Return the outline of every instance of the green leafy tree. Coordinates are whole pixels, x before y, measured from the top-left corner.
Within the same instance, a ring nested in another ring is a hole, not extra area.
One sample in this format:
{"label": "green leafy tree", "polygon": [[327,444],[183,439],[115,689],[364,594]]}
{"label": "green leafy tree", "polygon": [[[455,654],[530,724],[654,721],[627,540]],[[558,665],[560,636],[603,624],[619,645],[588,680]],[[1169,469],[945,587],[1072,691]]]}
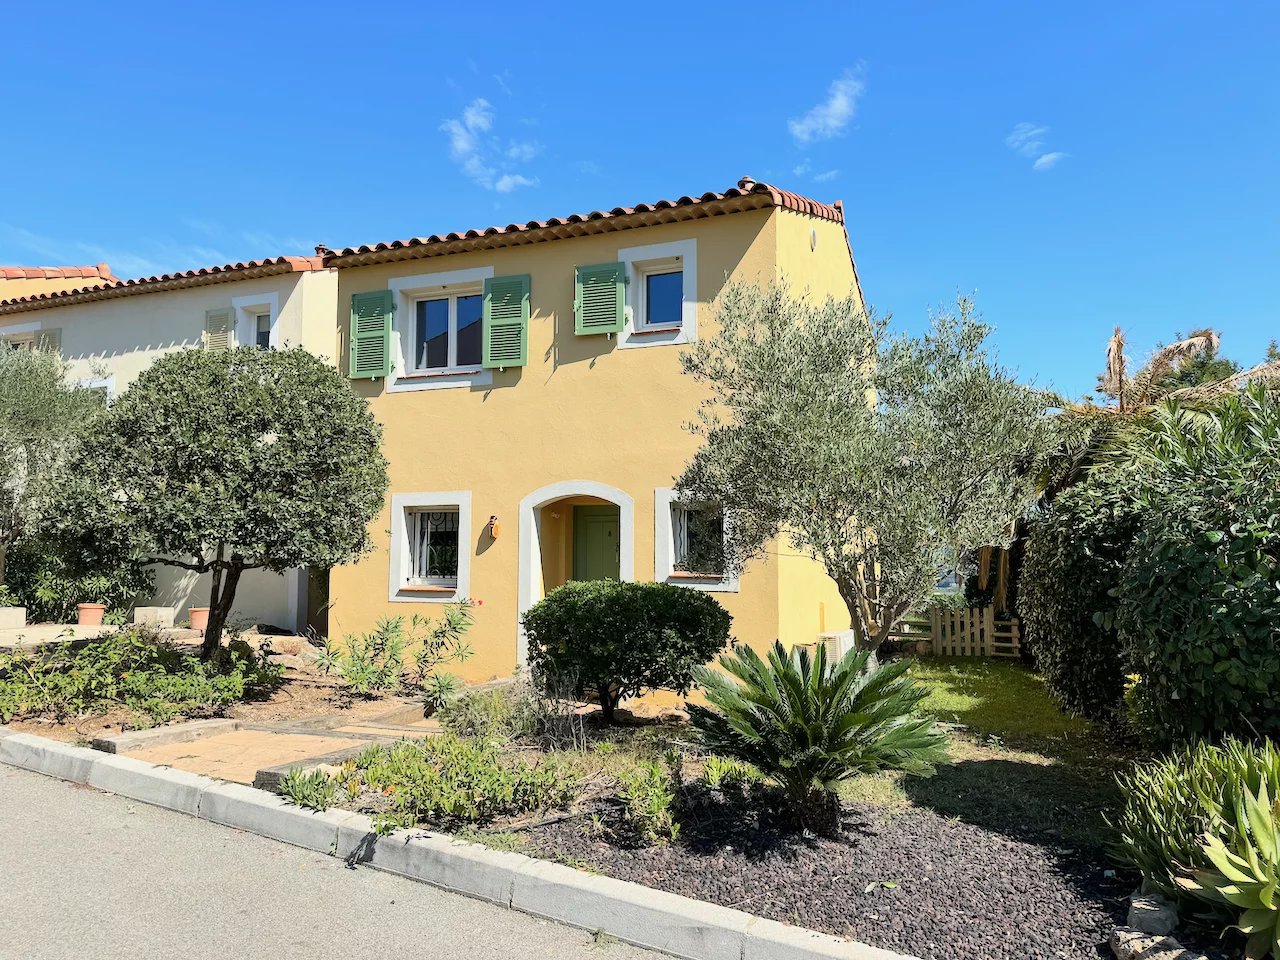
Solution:
{"label": "green leafy tree", "polygon": [[901,617],[931,596],[941,570],[970,549],[1007,543],[1012,523],[1035,498],[1034,468],[1054,442],[1047,395],[1020,384],[987,354],[988,328],[976,320],[969,300],[933,318],[932,331],[919,338],[889,336],[886,320],[868,315],[854,298],[815,304],[791,298],[786,288],[729,287],[716,304],[721,336],[700,341],[683,358],[685,371],[711,389],[694,430],[705,442],[677,483],[682,499],[725,504],[731,521],[726,526],[726,561],[736,569],[780,534],[798,550],[820,561],[841,592],[859,645],[875,651]]}
{"label": "green leafy tree", "polygon": [[243,572],[259,568],[280,572],[302,565],[326,567],[349,561],[371,548],[367,526],[381,511],[388,481],[386,463],[380,451],[381,430],[364,403],[335,369],[304,350],[266,351],[240,349],[220,352],[185,350],[158,359],[117,399],[81,451],[67,480],[76,485],[83,523],[105,523],[127,531],[143,560],[211,575],[210,614],[201,654],[206,660],[215,654]]}
{"label": "green leafy tree", "polygon": [[0,586],[6,581],[6,562],[11,548],[38,525],[52,491],[51,480],[85,431],[104,408],[100,395],[70,383],[65,362],[56,352],[42,349],[15,349],[0,343]]}

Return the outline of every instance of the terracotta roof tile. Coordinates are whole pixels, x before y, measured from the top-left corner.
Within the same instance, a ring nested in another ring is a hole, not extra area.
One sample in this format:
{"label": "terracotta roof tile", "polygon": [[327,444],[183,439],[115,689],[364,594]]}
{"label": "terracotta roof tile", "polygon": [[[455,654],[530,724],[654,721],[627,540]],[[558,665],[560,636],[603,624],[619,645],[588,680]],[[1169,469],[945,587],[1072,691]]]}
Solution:
{"label": "terracotta roof tile", "polygon": [[61,292],[45,293],[0,301],[0,313],[20,312],[27,309],[57,306],[64,303],[91,300],[244,279],[252,277],[319,270],[325,268],[320,256],[301,257],[284,256],[209,267],[134,279],[120,280],[107,274],[97,274],[104,282]]}
{"label": "terracotta roof tile", "polygon": [[117,279],[112,275],[109,265],[104,262],[95,265],[42,267],[0,266],[0,279],[55,279],[100,278],[112,281]]}
{"label": "terracotta roof tile", "polygon": [[[663,199],[655,202],[533,221],[399,240],[332,250],[322,245],[315,248],[327,265],[341,267],[413,256],[413,248],[437,248],[463,245],[486,246],[485,240],[499,239],[507,243],[532,242],[599,230],[559,232],[560,228],[608,224],[612,228],[620,229],[681,219],[722,214],[770,206],[776,206],[803,214],[843,223],[844,213],[842,203],[827,204],[745,177],[736,186],[722,193],[710,192],[695,196],[682,196],[675,200]],[[447,248],[416,251],[418,255],[453,252]]]}

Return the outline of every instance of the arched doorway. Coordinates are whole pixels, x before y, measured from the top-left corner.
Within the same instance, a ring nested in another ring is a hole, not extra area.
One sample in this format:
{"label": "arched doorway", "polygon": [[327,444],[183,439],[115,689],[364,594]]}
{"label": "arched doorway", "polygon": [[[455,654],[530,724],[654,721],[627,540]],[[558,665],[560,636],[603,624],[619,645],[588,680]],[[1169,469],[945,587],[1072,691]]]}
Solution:
{"label": "arched doorway", "polygon": [[[596,481],[561,481],[541,488],[522,499],[519,510],[519,557],[518,610],[519,618],[550,589],[573,579],[615,578],[626,581],[634,579],[634,500],[624,491]],[[517,621],[517,657],[522,665],[527,661],[527,641]]]}

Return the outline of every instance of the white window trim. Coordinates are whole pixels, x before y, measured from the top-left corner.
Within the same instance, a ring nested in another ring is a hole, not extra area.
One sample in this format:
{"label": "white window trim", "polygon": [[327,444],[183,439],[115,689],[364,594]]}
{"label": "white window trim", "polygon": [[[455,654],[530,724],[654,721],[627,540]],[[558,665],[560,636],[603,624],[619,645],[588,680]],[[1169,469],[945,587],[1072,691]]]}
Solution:
{"label": "white window trim", "polygon": [[116,396],[115,381],[114,374],[101,377],[82,379],[78,381],[78,386],[85,389],[104,389],[107,395],[108,401],[114,400]]}
{"label": "white window trim", "polygon": [[706,592],[735,593],[741,591],[738,574],[719,578],[692,578],[679,576],[675,568],[675,534],[672,518],[672,507],[680,501],[673,488],[655,488],[655,538],[655,580]]}
{"label": "white window trim", "polygon": [[[619,249],[618,260],[626,265],[628,283],[624,328],[619,337],[619,348],[638,348],[692,343],[697,339],[697,240],[690,239]],[[656,328],[646,331],[643,321],[645,288],[644,279],[648,273],[673,272],[677,265],[671,261],[678,257],[683,279],[682,321],[679,328]]]}
{"label": "white window trim", "polygon": [[[458,369],[440,369],[429,372],[415,372],[409,360],[413,354],[413,342],[416,332],[416,301],[437,296],[454,294],[454,288],[478,287],[483,293],[483,282],[494,275],[493,266],[480,267],[400,277],[390,280],[388,286],[393,298],[393,346],[395,351],[393,371],[386,387],[388,393],[436,389],[482,387],[490,385],[493,379],[492,371],[476,365]],[[465,288],[464,293],[478,292]]]}
{"label": "white window trim", "polygon": [[269,347],[275,349],[280,349],[279,312],[278,293],[266,293],[241,296],[232,298],[234,340],[236,346],[252,346],[256,344],[256,324],[258,316],[265,313],[270,315],[270,324]]}
{"label": "white window trim", "polygon": [[[389,600],[393,602],[426,603],[450,603],[469,598],[472,548],[471,539],[471,493],[467,491],[394,494],[392,499],[389,583]],[[411,557],[407,516],[410,510],[456,506],[459,516],[459,547],[457,584],[453,591],[427,594],[407,589]]]}

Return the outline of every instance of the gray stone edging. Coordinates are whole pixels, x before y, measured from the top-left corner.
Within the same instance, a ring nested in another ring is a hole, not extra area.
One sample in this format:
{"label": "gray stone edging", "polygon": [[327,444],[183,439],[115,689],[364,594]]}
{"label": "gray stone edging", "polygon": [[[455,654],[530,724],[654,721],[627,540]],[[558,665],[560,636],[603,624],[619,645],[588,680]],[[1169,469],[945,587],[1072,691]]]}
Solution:
{"label": "gray stone edging", "polygon": [[233,732],[241,728],[241,723],[233,719],[210,719],[192,721],[140,730],[129,731],[113,735],[95,737],[91,742],[93,749],[111,754],[121,754],[167,744],[189,742],[212,736]]}
{"label": "gray stone edging", "polygon": [[1204,955],[1184,948],[1178,940],[1171,936],[1151,933],[1132,927],[1123,926],[1114,928],[1109,939],[1109,945],[1117,960],[1206,960]]}
{"label": "gray stone edging", "polygon": [[318,814],[295,806],[274,794],[132,759],[0,728],[0,762],[82,784],[343,859],[589,931],[603,931],[626,942],[688,960],[916,960],[905,955],[762,918],[744,912],[509,852],[498,851],[441,834],[402,830],[379,838],[369,817],[335,809]]}

